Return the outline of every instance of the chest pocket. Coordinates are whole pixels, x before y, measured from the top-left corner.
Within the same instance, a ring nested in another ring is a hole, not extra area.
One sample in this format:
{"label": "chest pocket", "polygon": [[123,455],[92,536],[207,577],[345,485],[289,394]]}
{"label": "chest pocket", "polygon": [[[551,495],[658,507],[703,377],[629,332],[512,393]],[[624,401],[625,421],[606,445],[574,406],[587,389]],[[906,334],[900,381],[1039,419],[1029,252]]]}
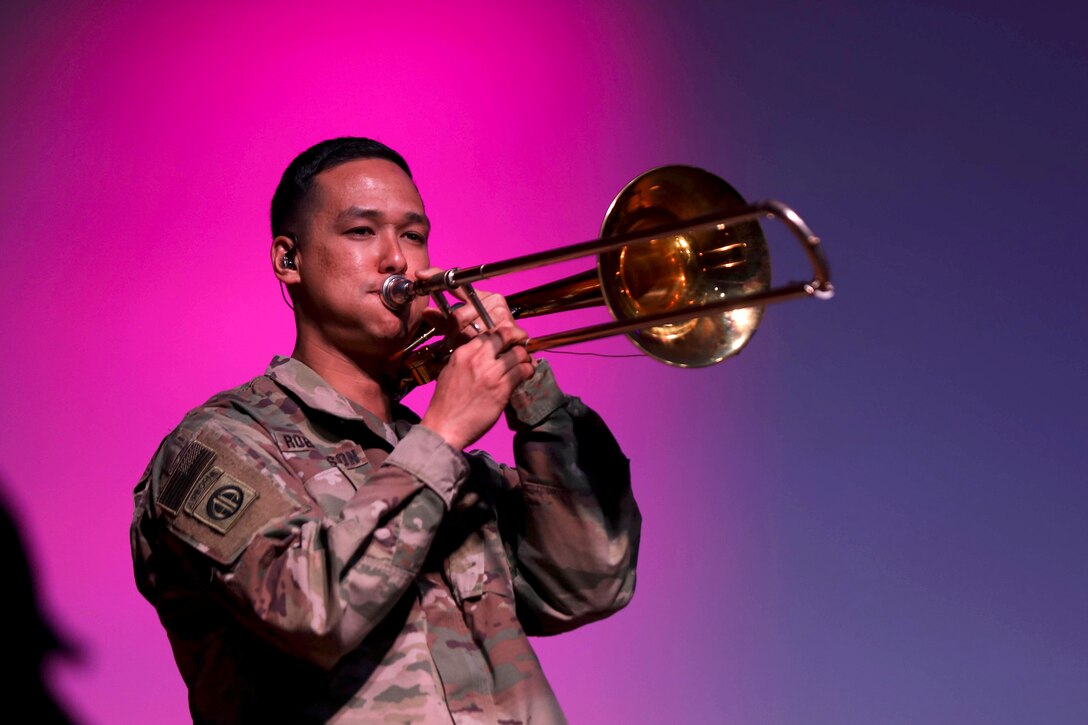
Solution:
{"label": "chest pocket", "polygon": [[[480,502],[474,506],[470,516],[478,521],[483,520],[468,533],[457,548],[448,555],[443,564],[443,572],[450,589],[458,603],[479,599],[485,593],[495,593],[509,597],[513,597],[511,576],[493,511],[490,506]],[[454,514],[466,512],[455,510]]]}
{"label": "chest pocket", "polygon": [[463,602],[479,598],[483,595],[486,576],[485,540],[482,531],[476,531],[469,535],[458,549],[451,553],[444,563],[444,573],[450,588],[459,604]]}

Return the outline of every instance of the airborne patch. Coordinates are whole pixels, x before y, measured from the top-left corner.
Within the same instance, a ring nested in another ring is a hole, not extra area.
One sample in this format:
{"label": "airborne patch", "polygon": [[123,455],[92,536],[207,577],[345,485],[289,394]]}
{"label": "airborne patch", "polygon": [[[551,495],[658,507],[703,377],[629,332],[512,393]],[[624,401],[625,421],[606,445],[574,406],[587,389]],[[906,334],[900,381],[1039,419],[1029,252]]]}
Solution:
{"label": "airborne patch", "polygon": [[[226,534],[239,519],[241,515],[258,497],[257,491],[229,474],[222,473],[217,478],[214,486],[209,486],[205,494],[197,498],[195,495],[191,511],[192,516],[221,534]],[[190,511],[188,503],[185,510]]]}

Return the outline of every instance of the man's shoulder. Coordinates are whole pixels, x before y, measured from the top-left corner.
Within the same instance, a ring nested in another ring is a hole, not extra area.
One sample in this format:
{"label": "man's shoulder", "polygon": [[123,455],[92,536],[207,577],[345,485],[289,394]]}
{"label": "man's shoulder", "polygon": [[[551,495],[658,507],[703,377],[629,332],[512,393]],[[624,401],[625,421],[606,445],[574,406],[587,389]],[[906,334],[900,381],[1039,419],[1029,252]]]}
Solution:
{"label": "man's shoulder", "polygon": [[261,374],[235,387],[218,392],[209,398],[203,403],[190,411],[186,416],[206,411],[228,411],[255,407],[259,409],[267,407],[270,402],[275,403],[287,397],[282,388],[278,385],[266,374]]}
{"label": "man's shoulder", "polygon": [[235,387],[221,391],[187,412],[176,426],[166,437],[159,455],[164,455],[168,464],[187,443],[199,437],[213,433],[223,446],[243,448],[253,445],[254,438],[261,439],[268,437],[266,430],[275,419],[295,412],[297,407],[277,384],[266,375],[260,375]]}
{"label": "man's shoulder", "polygon": [[[274,432],[286,420],[298,413],[298,407],[273,380],[263,374],[242,384],[216,394],[200,405],[188,411],[181,420],[164,438],[136,488],[137,508],[144,508],[161,499],[169,482],[184,477],[178,472],[201,471],[215,461],[233,461],[238,469],[264,472],[274,467],[277,450]],[[149,493],[149,499],[140,498],[145,491]]]}
{"label": "man's shoulder", "polygon": [[293,412],[298,407],[289,398],[283,389],[265,374],[261,374],[239,385],[216,393],[184,414],[174,432],[207,422],[217,421],[227,425],[237,424],[258,425],[263,420],[273,415],[275,411]]}
{"label": "man's shoulder", "polygon": [[262,525],[294,512],[307,510],[310,504],[299,491],[292,492],[274,433],[286,418],[278,412],[293,405],[284,391],[266,376],[259,376],[243,384],[217,394],[185,415],[180,424],[164,439],[135,490],[135,512],[131,529],[134,555],[138,561],[149,556],[155,541],[181,541],[223,566],[234,563]]}

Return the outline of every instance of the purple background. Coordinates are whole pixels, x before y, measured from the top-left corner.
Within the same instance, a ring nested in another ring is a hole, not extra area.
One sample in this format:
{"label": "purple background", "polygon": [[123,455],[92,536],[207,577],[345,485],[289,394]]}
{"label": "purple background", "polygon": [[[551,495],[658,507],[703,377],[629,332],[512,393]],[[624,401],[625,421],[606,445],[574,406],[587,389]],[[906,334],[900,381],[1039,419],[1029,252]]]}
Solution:
{"label": "purple background", "polygon": [[[573,722],[908,723],[1088,722],[1088,501],[1085,446],[1086,254],[1080,206],[1087,190],[1085,12],[1050,3],[763,2],[751,8],[706,2],[556,2],[520,9],[499,3],[86,3],[48,1],[0,10],[4,113],[2,340],[12,346],[0,365],[6,389],[0,456],[3,496],[19,516],[46,609],[85,657],[55,668],[56,687],[81,722],[186,723],[185,694],[157,618],[133,586],[127,539],[132,487],[159,441],[190,406],[261,371],[273,353],[290,352],[293,328],[269,269],[266,209],[279,173],[293,155],[321,138],[342,134],[374,135],[406,154],[435,224],[433,261],[463,266],[592,238],[611,198],[629,179],[654,165],[689,162],[724,176],[750,198],[779,198],[794,206],[825,241],[839,292],[833,302],[798,302],[772,308],[744,355],[703,371],[677,371],[648,360],[549,355],[564,385],[602,412],[631,458],[645,522],[638,594],[629,608],[607,621],[537,646]],[[807,275],[798,252],[772,245],[779,282]],[[614,339],[579,349],[623,354],[633,349]],[[505,460],[507,435],[496,431],[484,443]],[[506,293],[535,280],[494,283]],[[527,321],[531,333],[557,325]]]}

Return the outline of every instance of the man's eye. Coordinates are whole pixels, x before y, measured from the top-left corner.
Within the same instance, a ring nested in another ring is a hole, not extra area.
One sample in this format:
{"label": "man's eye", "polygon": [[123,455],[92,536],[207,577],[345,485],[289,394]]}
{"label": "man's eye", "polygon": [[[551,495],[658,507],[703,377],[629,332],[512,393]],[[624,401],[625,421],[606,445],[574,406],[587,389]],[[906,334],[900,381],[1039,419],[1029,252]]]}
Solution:
{"label": "man's eye", "polygon": [[408,239],[418,244],[426,244],[426,238],[423,234],[416,232],[407,232],[404,236]]}
{"label": "man's eye", "polygon": [[374,234],[373,230],[369,227],[356,227],[348,230],[348,234],[354,236],[365,236]]}

